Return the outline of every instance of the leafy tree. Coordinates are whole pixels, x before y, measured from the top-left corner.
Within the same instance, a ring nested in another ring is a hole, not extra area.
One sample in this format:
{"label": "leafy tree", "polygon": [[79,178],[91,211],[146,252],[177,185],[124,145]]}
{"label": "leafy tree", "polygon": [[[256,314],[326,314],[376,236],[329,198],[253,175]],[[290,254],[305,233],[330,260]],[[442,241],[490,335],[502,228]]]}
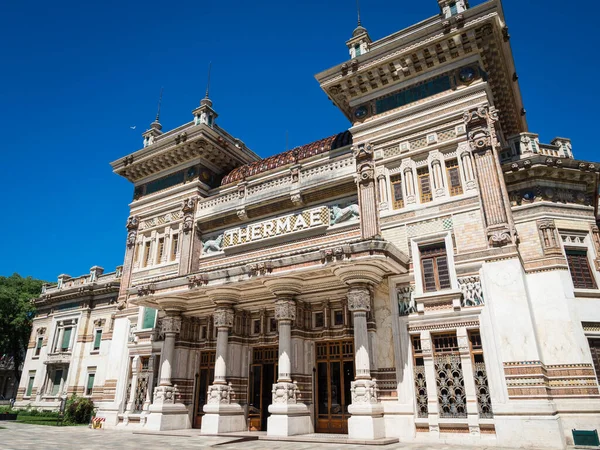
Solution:
{"label": "leafy tree", "polygon": [[31,331],[31,321],[35,314],[35,309],[30,300],[40,295],[42,285],[46,282],[29,277],[24,278],[16,273],[9,277],[0,276],[0,355],[13,359],[16,379],[20,378],[19,370],[24,358]]}

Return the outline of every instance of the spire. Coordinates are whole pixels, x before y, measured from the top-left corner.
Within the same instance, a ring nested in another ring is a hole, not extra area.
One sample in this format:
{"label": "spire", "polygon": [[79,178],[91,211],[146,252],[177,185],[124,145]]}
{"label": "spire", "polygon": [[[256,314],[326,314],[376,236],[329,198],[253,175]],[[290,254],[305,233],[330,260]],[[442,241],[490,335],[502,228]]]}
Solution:
{"label": "spire", "polygon": [[163,92],[163,87],[161,87],[155,121],[150,124],[150,129],[146,130],[142,135],[144,139],[143,143],[144,147],[153,144],[158,136],[162,135],[162,126],[160,122],[160,115],[161,107]]}
{"label": "spire", "polygon": [[349,49],[351,60],[369,51],[369,45],[372,41],[368,34],[367,30],[363,27],[361,22],[360,7],[360,0],[356,0],[357,16],[357,25],[352,34],[352,38],[345,43]]}
{"label": "spire", "polygon": [[207,85],[206,89],[205,96],[200,102],[200,106],[194,110],[192,112],[194,116],[194,121],[195,125],[205,124],[212,128],[214,124],[214,122],[218,115],[212,108],[213,103],[209,97],[210,91],[210,84],[211,76],[212,62],[209,62],[207,77]]}

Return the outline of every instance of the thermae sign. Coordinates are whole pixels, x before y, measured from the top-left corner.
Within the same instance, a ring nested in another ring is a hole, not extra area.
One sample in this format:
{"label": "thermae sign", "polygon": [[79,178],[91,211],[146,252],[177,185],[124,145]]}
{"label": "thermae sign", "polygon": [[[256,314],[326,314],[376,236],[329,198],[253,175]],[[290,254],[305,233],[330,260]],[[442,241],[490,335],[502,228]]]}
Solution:
{"label": "thermae sign", "polygon": [[330,226],[330,208],[323,206],[318,208],[307,210],[297,213],[260,222],[243,227],[225,231],[223,238],[223,249],[231,248],[237,246],[247,244],[261,240],[300,232],[315,228],[326,227]]}

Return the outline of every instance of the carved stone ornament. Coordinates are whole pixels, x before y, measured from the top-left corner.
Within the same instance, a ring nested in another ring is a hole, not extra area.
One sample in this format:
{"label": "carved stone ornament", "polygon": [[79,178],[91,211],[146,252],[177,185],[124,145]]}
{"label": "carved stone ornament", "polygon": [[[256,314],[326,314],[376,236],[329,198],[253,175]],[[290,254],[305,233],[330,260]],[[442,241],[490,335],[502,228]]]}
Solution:
{"label": "carved stone ornament", "polygon": [[238,218],[242,221],[248,220],[248,217],[247,212],[243,207],[242,209],[238,209],[236,213],[237,213]]}
{"label": "carved stone ornament", "polygon": [[458,279],[458,283],[463,295],[461,307],[479,306],[485,304],[484,299],[483,290],[481,285],[480,276],[472,276],[470,277],[464,277]]}
{"label": "carved stone ornament", "polygon": [[127,239],[126,244],[127,242],[127,247],[130,247],[134,246],[137,238],[137,230],[133,229],[129,231],[127,235]]}
{"label": "carved stone ornament", "polygon": [[294,300],[278,300],[275,304],[275,319],[278,320],[294,321],[296,317],[296,306]]}
{"label": "carved stone ornament", "polygon": [[234,317],[234,310],[227,308],[219,308],[214,311],[213,316],[214,326],[217,328],[229,328],[233,327]]}
{"label": "carved stone ornament", "polygon": [[480,129],[475,131],[470,131],[468,134],[469,142],[473,150],[480,150],[485,149],[491,147],[491,136],[489,130],[485,129]]}
{"label": "carved stone ornament", "polygon": [[105,319],[96,319],[94,322],[94,326],[98,328],[102,328],[104,325],[106,321]]}
{"label": "carved stone ornament", "polygon": [[352,403],[353,405],[360,404],[373,404],[378,403],[379,391],[376,380],[372,379],[373,380],[359,380],[351,382],[351,391]]}
{"label": "carved stone ornament", "polygon": [[290,198],[292,202],[295,206],[302,206],[304,203],[302,196],[300,193],[294,193],[296,194],[292,194]]}
{"label": "carved stone ornament", "polygon": [[162,319],[161,326],[161,333],[173,333],[177,334],[180,333],[182,321],[180,317],[173,317],[167,316]]}
{"label": "carved stone ornament", "polygon": [[193,214],[196,204],[196,199],[192,197],[189,198],[183,201],[181,211],[185,214]]}
{"label": "carved stone ornament", "polygon": [[321,256],[321,261],[324,263],[329,262],[340,261],[350,256],[352,252],[351,251],[351,247],[348,245],[344,245],[328,249],[324,249],[320,250]]}
{"label": "carved stone ornament", "polygon": [[358,204],[355,203],[342,207],[335,205],[331,207],[331,225],[335,225],[343,222],[351,220],[356,219],[360,216],[360,209]]}
{"label": "carved stone ornament", "polygon": [[235,402],[235,392],[230,382],[228,385],[212,385],[208,387],[207,400],[207,404],[230,404]]}
{"label": "carved stone ornament", "polygon": [[186,215],[183,222],[182,229],[184,233],[188,233],[193,230],[194,224],[193,216],[191,215]]}
{"label": "carved stone ornament", "polygon": [[365,184],[374,181],[375,172],[374,167],[371,162],[361,164],[358,170],[358,183]]}
{"label": "carved stone ornament", "polygon": [[373,148],[370,144],[366,144],[362,143],[364,144],[360,144],[353,149],[353,154],[356,159],[372,158],[373,154]]}
{"label": "carved stone ornament", "polygon": [[273,266],[271,261],[262,261],[264,262],[259,262],[246,265],[245,268],[247,274],[252,277],[255,276],[265,275],[272,272]]}
{"label": "carved stone ornament", "polygon": [[552,230],[556,228],[554,221],[549,219],[543,219],[545,220],[541,220],[538,222],[538,226],[540,230],[544,230],[548,229]]}
{"label": "carved stone ornament", "polygon": [[348,306],[349,310],[353,312],[358,311],[370,311],[371,307],[371,295],[369,289],[365,288],[351,288],[347,294],[348,302]]}
{"label": "carved stone ornament", "polygon": [[203,242],[203,253],[207,254],[222,251],[222,247],[224,236],[224,234],[222,234],[217,237],[216,238],[207,240]]}
{"label": "carved stone ornament", "polygon": [[198,274],[200,275],[196,275],[187,277],[188,282],[188,286],[190,289],[204,285],[208,284],[208,276],[205,274]]}
{"label": "carved stone ornament", "polygon": [[149,295],[154,294],[155,290],[155,286],[153,284],[150,284],[146,285],[142,285],[138,286],[138,296],[145,296]]}
{"label": "carved stone ornament", "polygon": [[172,404],[176,403],[180,396],[179,391],[176,384],[173,386],[159,386],[155,388],[153,398],[153,404]]}
{"label": "carved stone ornament", "polygon": [[139,226],[139,218],[136,216],[131,216],[127,219],[126,228],[129,230],[133,230],[138,228]]}
{"label": "carved stone ornament", "polygon": [[511,237],[508,231],[498,230],[493,232],[489,234],[489,245],[494,247],[498,247],[510,244],[512,241]]}
{"label": "carved stone ornament", "polygon": [[397,292],[398,297],[399,313],[400,316],[406,316],[413,313],[417,312],[416,303],[414,296],[414,286],[404,286],[398,287]]}
{"label": "carved stone ornament", "polygon": [[301,397],[299,389],[295,380],[293,383],[281,382],[273,384],[272,391],[272,402],[275,404],[296,404]]}
{"label": "carved stone ornament", "polygon": [[486,106],[481,106],[481,107],[468,111],[464,113],[463,118],[464,122],[468,125],[472,125],[483,122],[485,123],[489,121],[494,122],[498,120],[498,113],[496,109],[490,108]]}
{"label": "carved stone ornament", "polygon": [[247,183],[245,182],[240,182],[237,187],[238,193],[238,198],[242,199],[245,198],[246,194],[246,189]]}

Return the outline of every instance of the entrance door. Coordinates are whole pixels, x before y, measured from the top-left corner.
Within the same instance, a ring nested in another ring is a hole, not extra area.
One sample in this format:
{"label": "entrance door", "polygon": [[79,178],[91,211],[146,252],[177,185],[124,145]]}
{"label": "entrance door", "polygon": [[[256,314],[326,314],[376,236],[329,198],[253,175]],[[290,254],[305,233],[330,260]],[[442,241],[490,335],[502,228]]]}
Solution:
{"label": "entrance door", "polygon": [[196,390],[194,412],[194,417],[193,428],[201,428],[202,418],[204,414],[203,408],[206,403],[208,388],[213,382],[214,378],[215,351],[201,351],[199,372],[196,375]]}
{"label": "entrance door", "polygon": [[250,368],[249,399],[249,409],[248,414],[250,431],[267,431],[268,406],[272,403],[272,388],[277,378],[277,363],[278,347],[261,347],[253,349],[253,362]]}
{"label": "entrance door", "polygon": [[316,402],[317,406],[316,429],[317,433],[348,433],[347,421],[349,416],[348,411],[348,406],[351,402],[350,382],[354,380],[354,350],[353,341],[337,341],[316,343],[316,360],[317,395]]}

